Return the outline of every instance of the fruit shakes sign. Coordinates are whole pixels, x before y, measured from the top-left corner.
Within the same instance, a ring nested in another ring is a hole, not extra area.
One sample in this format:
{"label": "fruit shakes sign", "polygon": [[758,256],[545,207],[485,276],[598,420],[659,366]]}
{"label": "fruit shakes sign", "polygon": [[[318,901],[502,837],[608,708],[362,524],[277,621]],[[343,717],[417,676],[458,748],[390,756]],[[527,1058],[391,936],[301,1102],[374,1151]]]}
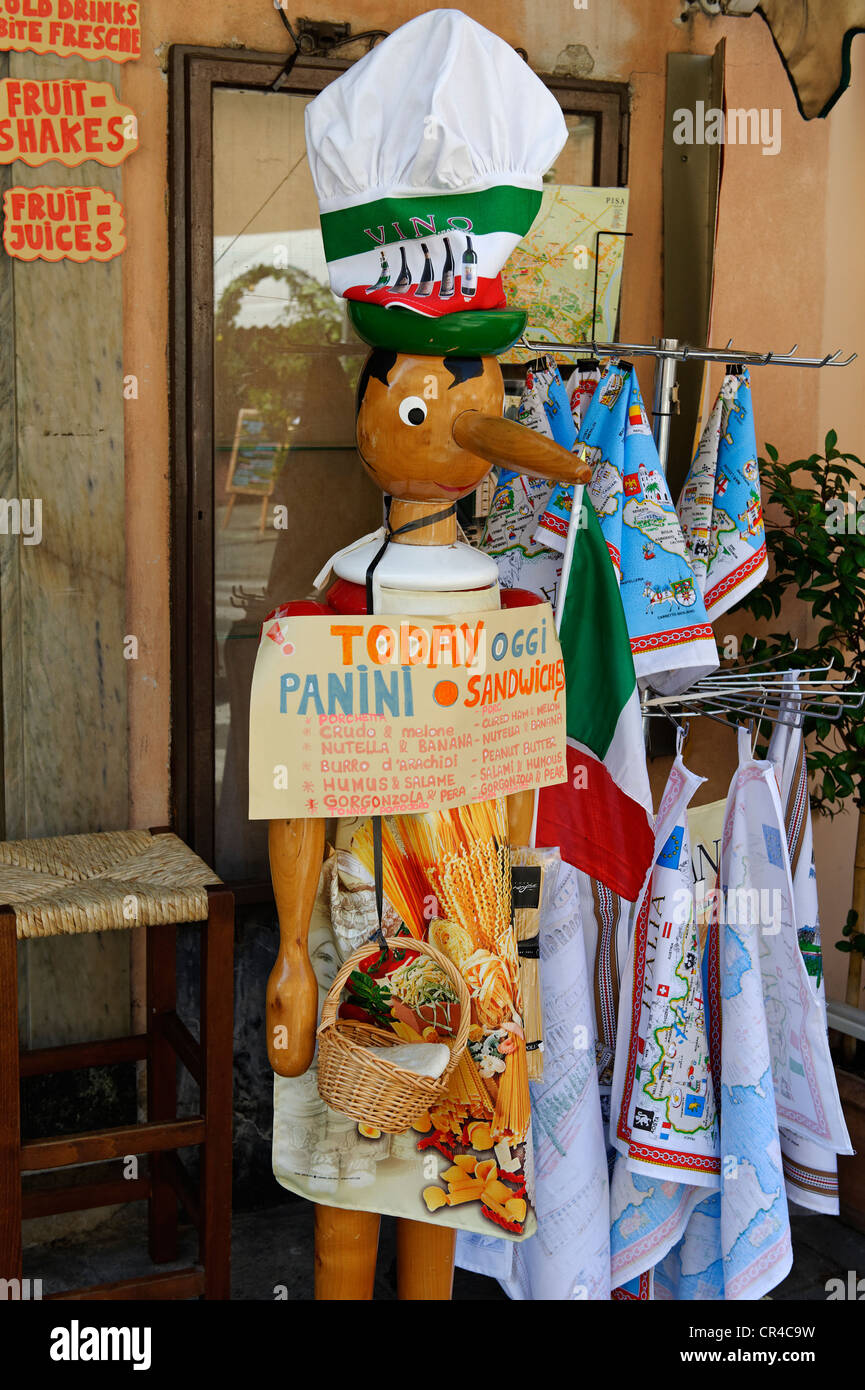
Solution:
{"label": "fruit shakes sign", "polygon": [[75,56],[93,61],[106,59],[120,63],[139,58],[141,52],[140,7],[136,0],[126,3],[121,0],[0,0],[0,51],[51,53],[66,57]]}
{"label": "fruit shakes sign", "polygon": [[138,121],[130,108],[119,102],[111,83],[79,80],[56,80],[48,81],[5,79],[0,82],[0,163],[7,164],[17,159],[34,168],[54,160],[72,168],[90,159],[107,166],[117,166],[138,148]]}
{"label": "fruit shakes sign", "polygon": [[550,606],[540,604],[529,609],[461,614],[456,618],[384,616],[361,617],[273,616],[264,623],[254,672],[250,711],[250,818],[384,815],[439,810],[566,780],[564,669]]}

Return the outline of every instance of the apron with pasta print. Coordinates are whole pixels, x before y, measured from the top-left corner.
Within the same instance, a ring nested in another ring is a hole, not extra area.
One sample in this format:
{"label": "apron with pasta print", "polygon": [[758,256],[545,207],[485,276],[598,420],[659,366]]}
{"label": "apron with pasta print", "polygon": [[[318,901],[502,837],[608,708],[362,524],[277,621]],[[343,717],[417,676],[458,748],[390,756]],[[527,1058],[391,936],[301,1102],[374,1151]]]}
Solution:
{"label": "apron with pasta print", "polygon": [[[441,811],[390,818],[382,822],[383,929],[386,936],[404,936],[406,949],[381,949],[375,938],[378,922],[375,898],[373,826],[370,819],[338,821],[334,845],[323,867],[309,932],[308,951],[319,986],[319,1009],[342,962],[367,941],[371,947],[343,991],[340,1016],[391,1029],[403,1043],[453,1043],[460,1022],[454,987],[433,961],[410,950],[413,939],[428,940],[456,966],[469,990],[471,1015],[468,1044],[451,1078],[445,1100],[403,1133],[390,1136],[329,1109],[318,1094],[315,1058],[309,1071],[299,1078],[275,1077],[273,1161],[276,1178],[291,1191],[324,1204],[422,1220],[518,1240],[535,1232],[529,1091],[517,945],[511,906],[511,856],[504,799]],[[478,592],[446,596],[447,610],[480,602]],[[498,605],[495,589],[487,601]]]}

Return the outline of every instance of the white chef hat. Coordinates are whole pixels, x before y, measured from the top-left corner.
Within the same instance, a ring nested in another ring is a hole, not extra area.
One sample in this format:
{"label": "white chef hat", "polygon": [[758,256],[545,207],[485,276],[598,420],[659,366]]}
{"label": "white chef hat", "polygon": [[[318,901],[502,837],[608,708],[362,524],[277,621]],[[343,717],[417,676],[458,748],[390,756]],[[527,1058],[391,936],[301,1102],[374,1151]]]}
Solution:
{"label": "white chef hat", "polygon": [[539,208],[543,176],[566,141],[567,129],[558,101],[510,45],[456,9],[432,10],[402,26],[317,96],[306,109],[306,134],[309,162],[318,199],[332,287],[340,295],[363,302],[403,306],[433,316],[463,309],[501,308],[504,302],[498,273],[516,243],[528,230]]}

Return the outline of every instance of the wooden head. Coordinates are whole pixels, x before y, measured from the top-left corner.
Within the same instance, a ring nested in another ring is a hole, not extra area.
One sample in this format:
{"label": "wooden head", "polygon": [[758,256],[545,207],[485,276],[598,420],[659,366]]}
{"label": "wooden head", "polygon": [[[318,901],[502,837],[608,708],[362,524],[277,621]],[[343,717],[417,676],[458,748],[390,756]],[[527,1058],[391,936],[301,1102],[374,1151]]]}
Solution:
{"label": "wooden head", "polygon": [[394,497],[414,500],[459,499],[474,491],[491,467],[487,459],[461,447],[453,437],[453,422],[468,409],[501,417],[504,401],[504,384],[496,357],[454,358],[403,354],[375,348],[365,363],[358,386],[357,446],[366,469],[381,489]]}
{"label": "wooden head", "polygon": [[590,470],[575,455],[526,427],[503,418],[504,386],[498,360],[493,356],[457,357],[404,354],[376,347],[366,361],[358,384],[357,446],[366,469],[382,491],[396,498],[417,501],[457,500],[474,491],[494,463],[522,473],[568,482],[590,480]]}

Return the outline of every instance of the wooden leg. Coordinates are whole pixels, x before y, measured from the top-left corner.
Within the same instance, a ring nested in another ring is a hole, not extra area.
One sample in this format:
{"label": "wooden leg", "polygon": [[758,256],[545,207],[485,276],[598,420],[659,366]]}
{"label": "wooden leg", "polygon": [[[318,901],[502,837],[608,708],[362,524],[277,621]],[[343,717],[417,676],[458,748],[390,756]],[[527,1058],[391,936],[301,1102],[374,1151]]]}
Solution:
{"label": "wooden leg", "polygon": [[315,1299],[319,1301],[372,1301],[379,1238],[380,1216],[375,1213],[350,1211],[315,1204]]}
{"label": "wooden leg", "polygon": [[[147,1111],[149,1121],[166,1121],[176,1119],[177,1074],[175,1053],[159,1028],[160,1016],[174,1011],[176,1003],[176,927],[168,925],[146,927],[146,969],[148,1053],[147,1068]],[[155,1264],[176,1260],[178,1248],[178,1206],[176,1194],[167,1177],[167,1157],[161,1154],[150,1155],[151,1195],[149,1201],[149,1254]]]}
{"label": "wooden leg", "polygon": [[3,906],[0,910],[0,1279],[22,1279],[22,1206],[20,1160],[19,1061],[16,922],[14,909]]}
{"label": "wooden leg", "polygon": [[207,1129],[201,1165],[201,1249],[205,1272],[205,1300],[226,1300],[230,1298],[230,1273],[232,1169],[234,898],[230,891],[219,885],[208,888],[209,918],[202,928],[201,1033],[202,1065],[201,1103]]}
{"label": "wooden leg", "polygon": [[452,1293],[456,1232],[453,1228],[405,1219],[397,1219],[397,1275],[398,1297],[400,1301],[450,1301]]}

